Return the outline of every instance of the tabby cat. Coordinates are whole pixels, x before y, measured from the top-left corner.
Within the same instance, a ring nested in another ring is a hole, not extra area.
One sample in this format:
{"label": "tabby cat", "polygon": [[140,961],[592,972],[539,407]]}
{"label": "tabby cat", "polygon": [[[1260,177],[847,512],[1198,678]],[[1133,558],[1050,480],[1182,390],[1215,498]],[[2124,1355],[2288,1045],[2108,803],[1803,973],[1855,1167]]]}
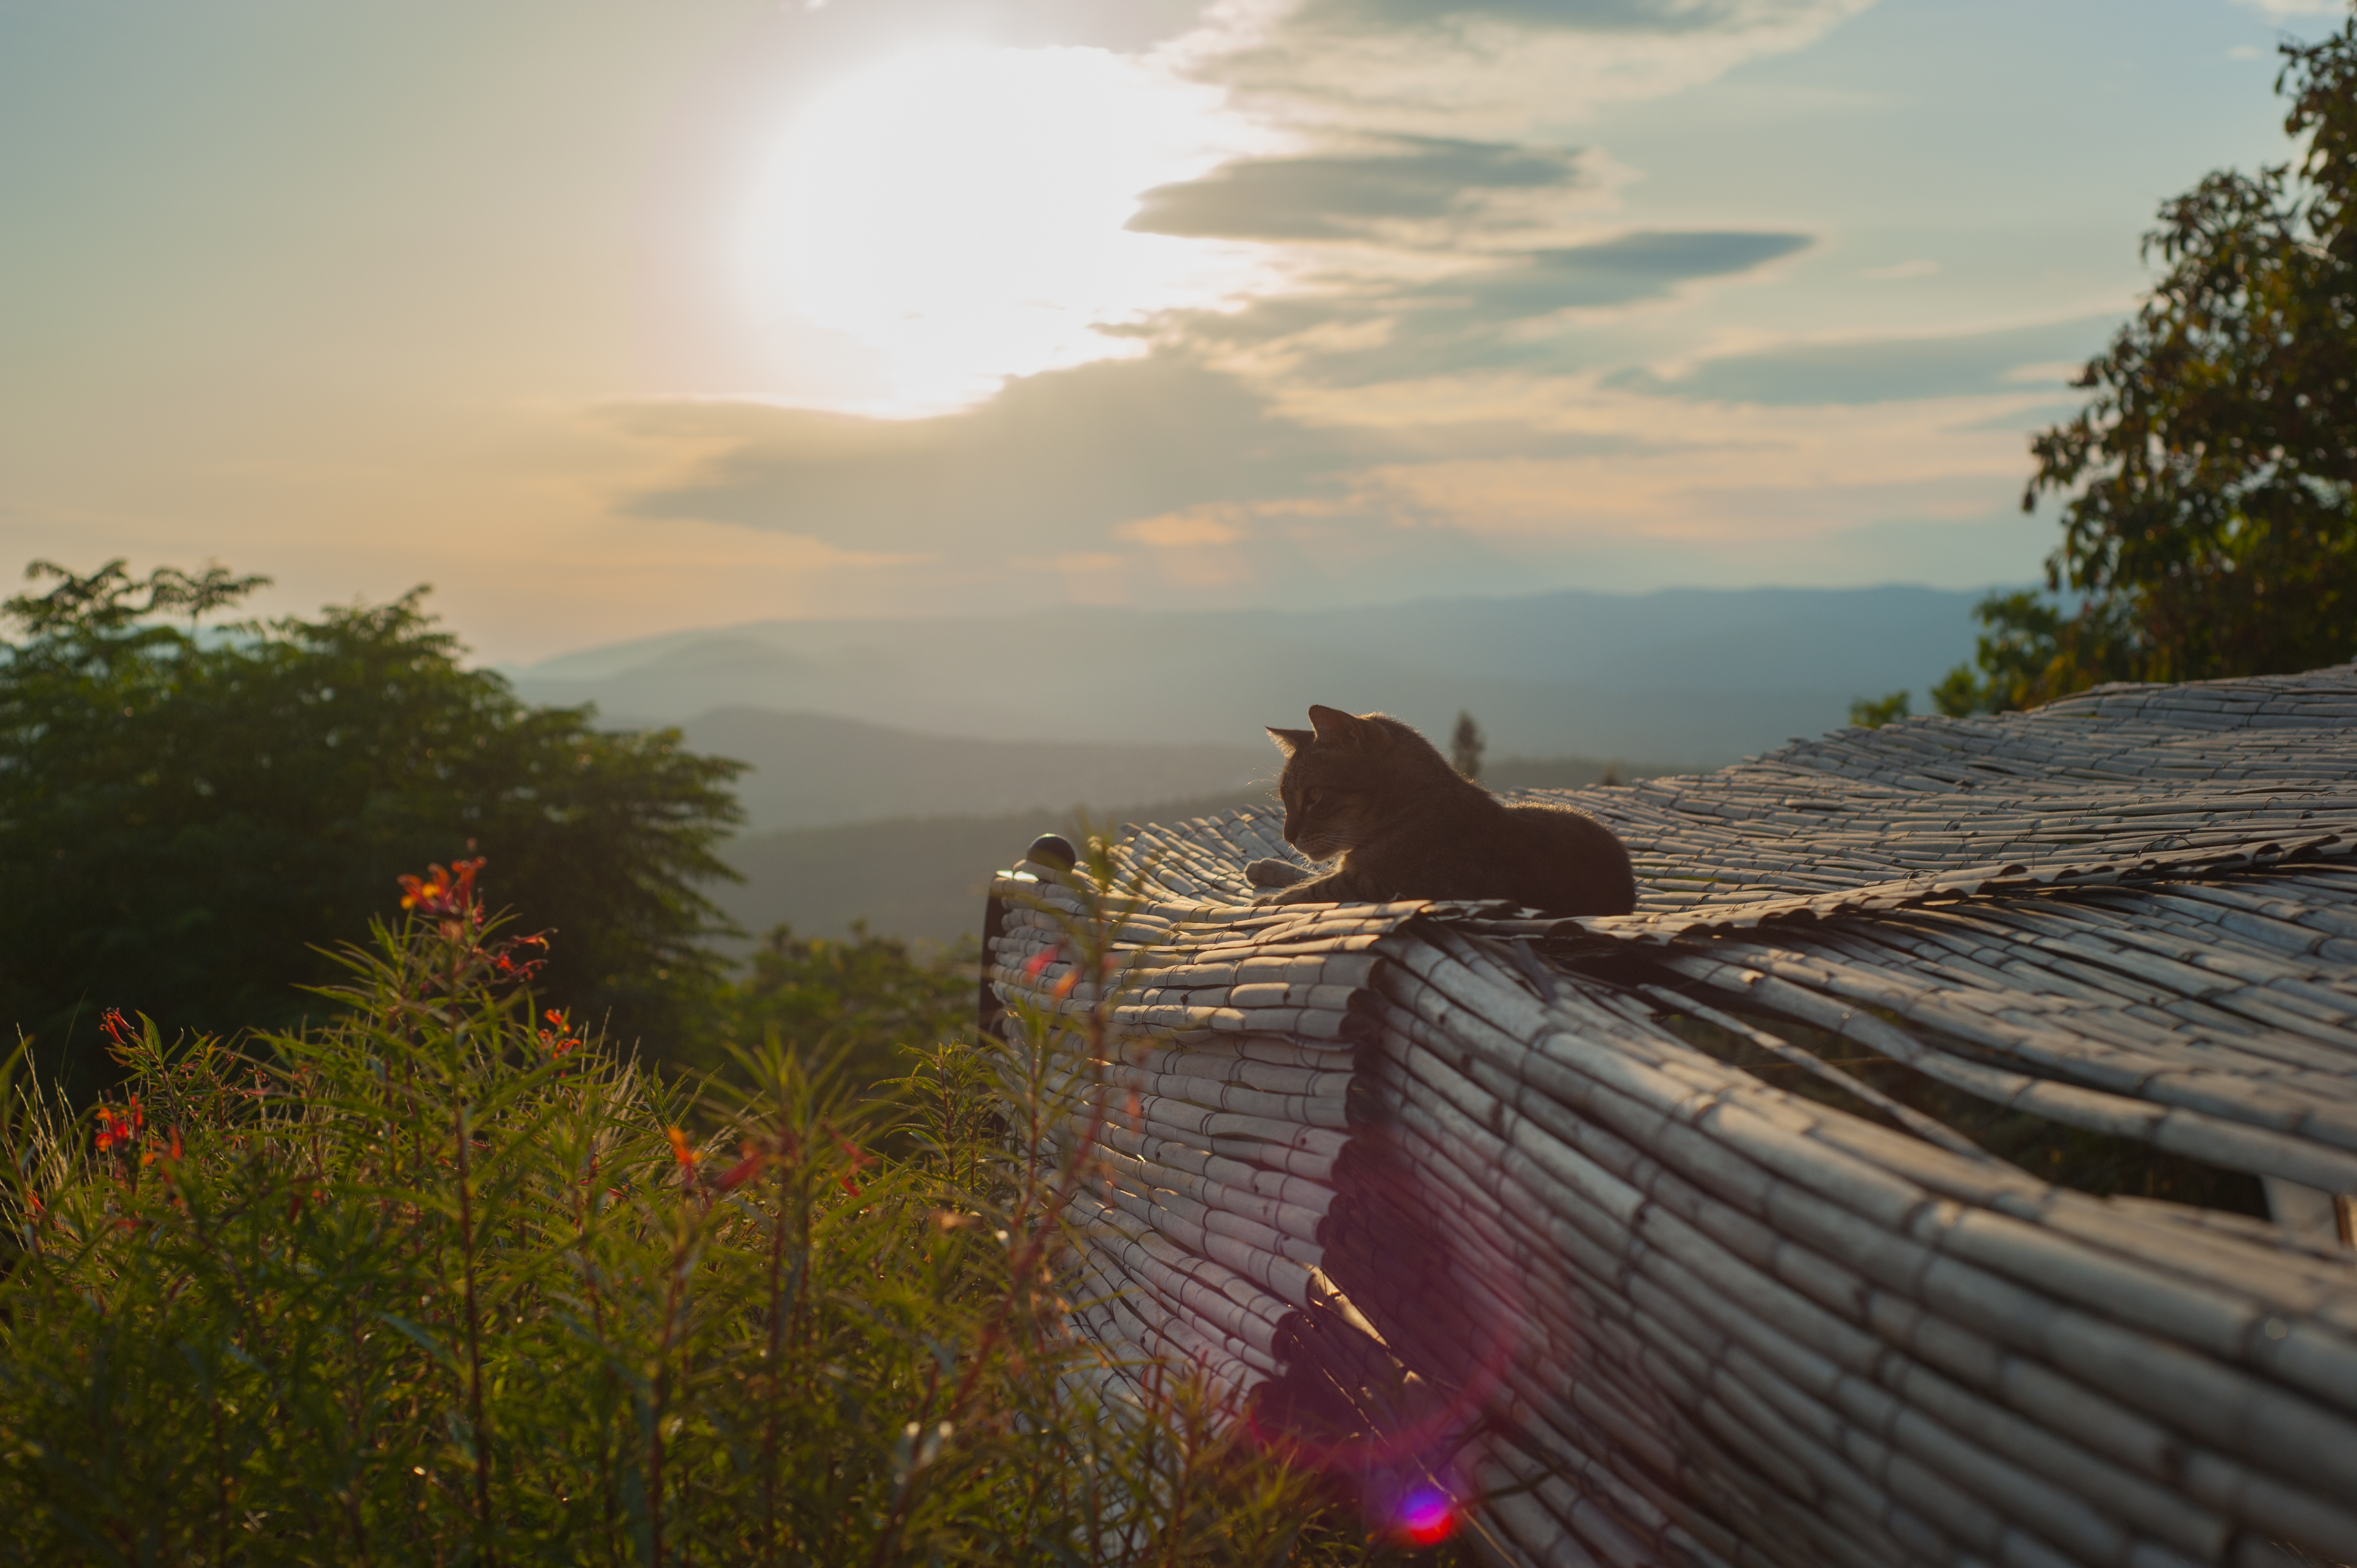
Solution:
{"label": "tabby cat", "polygon": [[1634,880],[1627,852],[1609,829],[1567,805],[1507,804],[1457,771],[1416,730],[1382,713],[1359,715],[1316,704],[1308,710],[1313,730],[1268,728],[1286,759],[1280,780],[1286,841],[1313,860],[1338,862],[1320,875],[1276,858],[1252,862],[1246,875],[1257,886],[1282,889],[1261,898],[1262,903],[1370,902],[1408,898],[1504,899],[1556,915],[1584,916],[1628,913],[1634,908]]}

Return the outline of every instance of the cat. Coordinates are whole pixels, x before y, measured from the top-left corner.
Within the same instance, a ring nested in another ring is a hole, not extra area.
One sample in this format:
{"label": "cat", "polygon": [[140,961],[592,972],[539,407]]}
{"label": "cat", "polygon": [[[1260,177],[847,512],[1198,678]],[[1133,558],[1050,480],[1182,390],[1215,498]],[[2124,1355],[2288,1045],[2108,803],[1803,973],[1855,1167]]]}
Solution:
{"label": "cat", "polygon": [[1505,899],[1555,915],[1624,915],[1635,908],[1634,878],[1627,851],[1609,828],[1579,811],[1555,804],[1507,804],[1462,775],[1411,725],[1380,713],[1357,715],[1313,704],[1309,730],[1268,728],[1286,759],[1280,779],[1286,840],[1313,860],[1338,862],[1321,875],[1274,857],[1252,862],[1246,875],[1257,886],[1280,888],[1258,903],[1377,902],[1399,899]]}

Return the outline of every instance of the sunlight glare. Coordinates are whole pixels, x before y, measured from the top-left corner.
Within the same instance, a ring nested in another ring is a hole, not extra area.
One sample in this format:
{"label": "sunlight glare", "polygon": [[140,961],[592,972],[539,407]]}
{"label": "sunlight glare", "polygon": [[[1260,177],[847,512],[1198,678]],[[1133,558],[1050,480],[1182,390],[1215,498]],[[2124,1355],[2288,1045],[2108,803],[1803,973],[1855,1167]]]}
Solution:
{"label": "sunlight glare", "polygon": [[1243,133],[1222,114],[1217,92],[1177,81],[1131,59],[1094,48],[992,48],[963,45],[893,57],[819,93],[791,126],[761,193],[751,252],[758,305],[850,334],[880,355],[894,390],[886,406],[865,399],[863,412],[913,413],[960,406],[987,395],[1006,378],[1140,351],[1136,341],[1097,330],[1168,308],[1215,304],[1234,293],[1250,263],[1242,248],[1125,231],[1141,190],[1199,175],[1239,149]]}

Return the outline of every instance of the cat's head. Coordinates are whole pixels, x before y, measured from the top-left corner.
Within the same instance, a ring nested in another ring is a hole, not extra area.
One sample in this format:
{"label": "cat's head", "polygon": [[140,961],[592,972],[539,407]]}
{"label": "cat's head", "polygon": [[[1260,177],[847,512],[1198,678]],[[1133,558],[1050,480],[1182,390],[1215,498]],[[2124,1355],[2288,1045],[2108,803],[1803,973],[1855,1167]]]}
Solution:
{"label": "cat's head", "polygon": [[1372,834],[1405,786],[1438,776],[1455,779],[1447,762],[1413,727],[1381,713],[1355,715],[1329,707],[1313,704],[1308,711],[1313,729],[1267,728],[1286,760],[1278,784],[1286,811],[1286,840],[1313,859],[1323,860],[1343,854]]}

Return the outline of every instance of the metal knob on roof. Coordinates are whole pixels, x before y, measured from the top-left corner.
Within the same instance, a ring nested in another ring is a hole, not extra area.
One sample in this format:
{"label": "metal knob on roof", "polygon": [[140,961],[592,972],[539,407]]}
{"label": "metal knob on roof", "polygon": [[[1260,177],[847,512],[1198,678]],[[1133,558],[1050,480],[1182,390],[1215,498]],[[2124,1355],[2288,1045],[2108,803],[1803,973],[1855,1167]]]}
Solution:
{"label": "metal knob on roof", "polygon": [[1031,863],[1068,872],[1076,863],[1077,854],[1072,844],[1061,835],[1050,833],[1035,838],[1023,857]]}

